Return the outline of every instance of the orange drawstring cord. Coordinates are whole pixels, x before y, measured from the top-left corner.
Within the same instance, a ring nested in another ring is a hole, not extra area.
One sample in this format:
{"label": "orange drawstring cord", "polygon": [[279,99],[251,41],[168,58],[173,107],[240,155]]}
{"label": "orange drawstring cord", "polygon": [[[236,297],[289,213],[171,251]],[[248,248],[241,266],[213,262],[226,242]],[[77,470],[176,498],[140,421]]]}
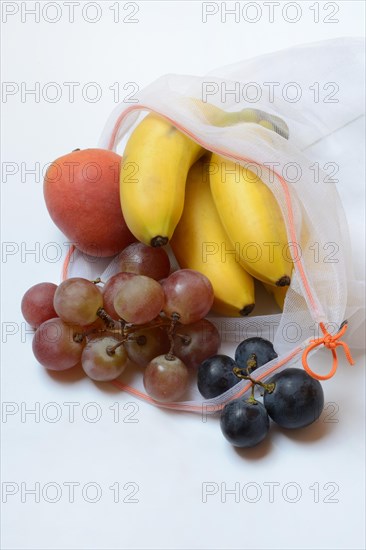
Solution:
{"label": "orange drawstring cord", "polygon": [[[338,359],[336,351],[336,347],[342,346],[346,357],[351,366],[355,364],[348,346],[345,342],[339,340],[347,330],[348,324],[346,320],[341,326],[339,332],[334,335],[330,334],[326,329],[324,323],[320,323],[320,327],[323,333],[323,337],[312,340],[309,345],[304,351],[302,357],[302,364],[306,372],[311,376],[319,380],[326,380],[331,378],[336,372],[338,365]],[[311,350],[321,345],[323,345],[332,351],[333,362],[331,371],[326,375],[319,375],[311,370],[307,362],[307,357]]]}
{"label": "orange drawstring cord", "polygon": [[72,256],[76,248],[74,244],[72,244],[69,249],[65,258],[63,265],[62,273],[62,277],[61,281],[63,281],[67,279],[68,277],[68,271],[69,265],[71,261]]}

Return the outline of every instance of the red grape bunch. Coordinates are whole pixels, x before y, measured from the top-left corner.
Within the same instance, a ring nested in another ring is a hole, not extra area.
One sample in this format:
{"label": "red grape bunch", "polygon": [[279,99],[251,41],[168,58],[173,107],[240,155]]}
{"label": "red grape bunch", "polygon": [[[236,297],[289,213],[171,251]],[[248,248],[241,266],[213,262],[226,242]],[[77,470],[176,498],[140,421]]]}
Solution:
{"label": "red grape bunch", "polygon": [[123,373],[129,362],[144,368],[143,380],[146,391],[154,399],[160,402],[180,400],[188,388],[189,371],[217,352],[220,344],[219,334],[215,326],[205,318],[211,308],[214,297],[211,283],[205,276],[195,270],[183,269],[170,273],[169,257],[163,248],[152,248],[141,243],[132,243],[119,256],[120,272],[103,282],[98,279],[92,281],[79,277],[68,278],[58,286],[51,283],[40,283],[30,288],[23,297],[21,307],[24,318],[36,330],[33,341],[33,351],[36,358],[46,369],[61,371],[80,365],[88,377],[98,382],[114,380]]}

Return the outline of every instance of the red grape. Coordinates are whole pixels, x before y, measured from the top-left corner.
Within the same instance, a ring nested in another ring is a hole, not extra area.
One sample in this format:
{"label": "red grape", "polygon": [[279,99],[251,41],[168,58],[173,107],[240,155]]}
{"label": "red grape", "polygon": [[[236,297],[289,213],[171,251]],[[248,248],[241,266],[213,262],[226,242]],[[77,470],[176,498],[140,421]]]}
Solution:
{"label": "red grape", "polygon": [[125,347],[129,357],[133,362],[140,366],[145,367],[152,359],[161,354],[168,353],[170,346],[170,342],[166,331],[164,328],[156,327],[155,328],[138,330],[131,335],[132,339],[125,342]]}
{"label": "red grape", "polygon": [[174,336],[174,354],[178,357],[189,367],[198,367],[202,361],[211,356],[216,354],[220,346],[220,335],[216,327],[211,322],[206,319],[202,319],[192,324],[181,326],[178,325]]}
{"label": "red grape", "polygon": [[54,307],[59,317],[66,322],[82,325],[88,325],[94,322],[97,318],[97,310],[103,306],[103,297],[99,288],[92,282],[82,278],[75,277],[63,281],[56,290],[54,298]]}
{"label": "red grape", "polygon": [[158,280],[168,276],[170,269],[170,263],[168,255],[162,247],[155,248],[148,246],[141,242],[137,242],[130,245],[121,252],[119,256],[119,267],[122,272],[129,272],[140,275],[144,275],[152,278]]}
{"label": "red grape", "polygon": [[188,374],[188,370],[184,363],[179,358],[172,356],[171,360],[169,355],[160,355],[154,359],[148,364],[144,373],[144,385],[147,392],[152,398],[158,401],[164,402],[177,400],[182,397],[187,388],[189,379]]}
{"label": "red grape", "polygon": [[104,286],[102,291],[103,295],[104,306],[103,306],[105,310],[113,319],[118,320],[119,316],[115,310],[113,303],[114,302],[114,298],[117,292],[123,285],[126,280],[134,277],[135,275],[131,273],[119,273],[109,278]]}
{"label": "red grape", "polygon": [[199,272],[191,269],[182,269],[173,273],[162,282],[165,298],[164,313],[169,317],[173,317],[177,314],[180,322],[184,324],[190,324],[200,320],[208,313],[212,306],[214,298],[213,288],[208,278]]}
{"label": "red grape", "polygon": [[82,352],[86,342],[85,337],[82,336],[83,328],[79,326],[66,324],[60,318],[54,318],[47,321],[40,325],[35,333],[32,345],[34,354],[37,360],[46,368],[52,370],[66,370],[76,365],[80,360]]}
{"label": "red grape", "polygon": [[50,319],[57,317],[57,314],[54,308],[53,301],[57,287],[58,286],[52,283],[44,282],[35,285],[28,289],[22,298],[21,307],[22,314],[24,318],[32,327],[36,328],[44,322]]}
{"label": "red grape", "polygon": [[136,275],[130,279],[126,279],[121,285],[115,295],[114,300],[114,307],[119,317],[128,323],[143,324],[151,321],[158,316],[162,309],[164,304],[164,293],[160,284],[153,279],[145,276]]}
{"label": "red grape", "polygon": [[82,367],[86,374],[92,379],[96,381],[109,381],[115,379],[125,370],[128,357],[123,345],[118,346],[112,353],[110,349],[120,342],[119,340],[110,336],[93,339],[86,345],[82,353],[81,359]]}

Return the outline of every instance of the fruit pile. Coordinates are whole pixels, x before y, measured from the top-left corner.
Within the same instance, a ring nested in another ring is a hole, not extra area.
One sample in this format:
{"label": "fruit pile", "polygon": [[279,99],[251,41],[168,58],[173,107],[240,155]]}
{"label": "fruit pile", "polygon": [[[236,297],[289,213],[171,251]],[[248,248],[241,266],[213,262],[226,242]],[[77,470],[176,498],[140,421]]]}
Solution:
{"label": "fruit pile", "polygon": [[[283,304],[284,296],[291,279],[292,262],[288,244],[286,228],[280,208],[273,194],[256,173],[229,159],[210,152],[178,130],[168,121],[151,112],[134,130],[125,147],[120,180],[120,196],[123,215],[129,229],[138,240],[150,246],[160,246],[170,242],[180,267],[198,270],[209,278],[215,291],[213,309],[220,314],[230,316],[249,315],[255,306],[254,278],[269,286],[279,303]],[[212,124],[213,115],[217,121],[217,109],[208,111],[206,106],[205,115]],[[276,130],[275,126],[266,129],[261,126],[262,131],[269,134]],[[223,118],[230,116],[222,111]]]}
{"label": "fruit pile", "polygon": [[[251,314],[255,306],[254,278],[263,283],[282,309],[293,267],[285,224],[280,208],[273,194],[255,171],[255,166],[250,170],[234,161],[207,150],[180,131],[167,120],[151,112],[133,130],[127,142],[122,158],[112,151],[98,149],[76,150],[52,163],[46,172],[44,184],[45,202],[53,221],[76,247],[84,253],[100,257],[114,256],[135,240],[153,247],[161,247],[169,243],[181,268],[197,270],[210,279],[214,294],[213,310],[220,315],[235,317]],[[263,114],[254,110],[239,112],[233,121],[233,113],[226,113],[206,104],[204,114],[210,124],[231,125],[244,119],[253,124],[256,120],[262,133],[282,132],[274,122],[264,125]]]}
{"label": "fruit pile", "polygon": [[[150,112],[134,129],[126,144],[123,159],[114,152],[98,149],[76,150],[51,164],[45,176],[44,191],[46,206],[55,223],[82,253],[103,257],[117,256],[118,272],[105,281],[75,277],[64,280],[59,286],[49,283],[36,284],[25,293],[21,307],[24,318],[36,330],[33,341],[33,353],[46,369],[62,371],[81,365],[87,376],[96,381],[111,381],[120,376],[130,363],[144,368],[143,380],[146,391],[156,402],[171,402],[183,399],[189,386],[190,373],[197,373],[198,389],[206,400],[218,396],[244,378],[252,383],[251,398],[231,401],[222,409],[221,424],[223,433],[234,445],[251,446],[262,440],[269,430],[268,414],[277,423],[290,428],[307,425],[323,407],[321,385],[300,370],[289,369],[266,384],[252,379],[252,372],[277,356],[271,343],[262,339],[247,339],[236,348],[235,360],[219,354],[220,338],[217,328],[205,317],[212,310],[224,316],[250,315],[255,305],[254,278],[262,282],[281,307],[291,280],[292,264],[283,217],[274,195],[255,173],[228,159],[206,150],[162,117]],[[232,125],[249,116],[246,112],[236,118],[217,109],[205,107],[203,114],[211,124]],[[263,132],[283,132],[274,121],[259,120],[264,115],[251,109],[250,122],[259,121]],[[169,242],[180,268],[172,271],[168,254],[164,248]],[[254,399],[255,385],[264,387],[264,406]]]}

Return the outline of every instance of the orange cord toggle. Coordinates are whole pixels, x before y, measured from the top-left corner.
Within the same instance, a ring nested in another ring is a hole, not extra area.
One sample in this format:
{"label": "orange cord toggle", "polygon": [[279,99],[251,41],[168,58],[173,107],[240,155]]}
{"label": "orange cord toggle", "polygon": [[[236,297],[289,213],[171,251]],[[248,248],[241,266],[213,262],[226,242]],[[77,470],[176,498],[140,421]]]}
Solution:
{"label": "orange cord toggle", "polygon": [[[309,345],[304,351],[302,357],[302,364],[306,372],[315,379],[322,380],[330,379],[336,372],[338,365],[338,360],[336,348],[340,346],[343,347],[348,362],[352,365],[355,363],[353,359],[348,345],[344,342],[339,340],[347,330],[348,324],[346,320],[341,326],[339,332],[334,335],[330,334],[326,329],[324,323],[319,324],[324,336],[320,338],[312,340]],[[332,370],[326,375],[320,375],[313,372],[310,368],[307,362],[307,357],[310,352],[311,351],[322,344],[332,351],[333,359]]]}

